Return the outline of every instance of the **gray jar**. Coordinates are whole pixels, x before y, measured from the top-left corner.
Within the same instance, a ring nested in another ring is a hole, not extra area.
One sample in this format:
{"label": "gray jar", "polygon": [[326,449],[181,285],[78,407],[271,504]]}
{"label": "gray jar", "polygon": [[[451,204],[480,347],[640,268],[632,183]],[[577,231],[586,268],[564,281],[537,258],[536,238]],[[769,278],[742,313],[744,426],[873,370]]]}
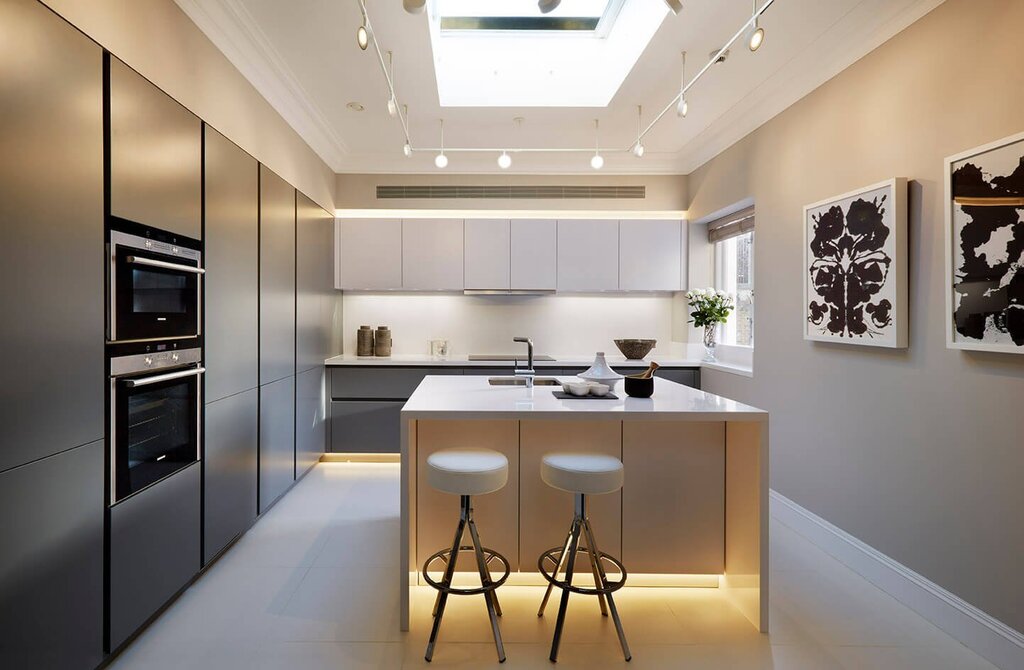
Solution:
{"label": "gray jar", "polygon": [[392,350],[392,338],[390,329],[386,326],[379,326],[374,333],[374,355],[378,357],[390,357]]}

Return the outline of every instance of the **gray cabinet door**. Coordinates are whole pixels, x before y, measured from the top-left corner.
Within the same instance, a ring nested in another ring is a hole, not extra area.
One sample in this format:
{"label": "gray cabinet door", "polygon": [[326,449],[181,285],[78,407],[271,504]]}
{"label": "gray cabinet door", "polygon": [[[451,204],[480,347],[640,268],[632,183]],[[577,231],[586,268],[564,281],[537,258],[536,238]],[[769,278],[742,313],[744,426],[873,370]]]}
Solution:
{"label": "gray cabinet door", "polygon": [[115,650],[197,574],[200,568],[200,466],[194,464],[126,499],[110,509],[110,649]]}
{"label": "gray cabinet door", "polygon": [[[0,474],[0,526],[3,530],[0,549],[0,668],[94,668],[103,658],[104,446],[101,440]],[[0,13],[7,20],[9,6],[3,7]],[[3,19],[0,26],[12,25]]]}
{"label": "gray cabinet door", "polygon": [[263,514],[289,487],[295,478],[295,376],[290,376],[260,387],[259,428],[259,510]]}
{"label": "gray cabinet door", "polygon": [[296,478],[301,477],[305,472],[316,464],[327,447],[325,368],[322,366],[300,373],[296,377]]}
{"label": "gray cabinet door", "polygon": [[208,563],[236,537],[247,529],[257,515],[258,448],[258,389],[252,389],[205,405],[204,474],[204,563]]}
{"label": "gray cabinet door", "polygon": [[336,309],[340,306],[339,293],[334,289],[333,240],[334,218],[303,194],[298,192],[296,208],[296,371],[300,372],[323,366],[325,360],[337,352],[333,336]]}
{"label": "gray cabinet door", "polygon": [[259,164],[255,159],[210,127],[205,126],[205,206],[204,263],[206,270],[203,280],[205,289],[205,398],[209,402],[256,387],[258,383],[259,280]]}
{"label": "gray cabinet door", "polygon": [[332,401],[331,406],[331,451],[335,453],[400,453],[400,412],[405,403],[401,401]]}
{"label": "gray cabinet door", "polygon": [[0,351],[5,352],[0,398],[0,471],[103,438],[103,353],[104,323],[102,90],[102,49],[35,0],[0,1],[0,38],[4,54],[0,72],[0,97],[3,101],[0,130],[0,277],[3,293],[0,302]]}
{"label": "gray cabinet door", "polygon": [[259,345],[260,360],[259,383],[264,384],[295,374],[295,189],[262,164],[260,170],[260,249],[259,296],[260,312]]}
{"label": "gray cabinet door", "polygon": [[[110,155],[111,177],[110,207],[112,215],[197,239],[201,238],[202,160],[202,132],[200,119],[143,77],[116,58],[110,57]],[[66,156],[69,152],[62,150],[59,155]]]}

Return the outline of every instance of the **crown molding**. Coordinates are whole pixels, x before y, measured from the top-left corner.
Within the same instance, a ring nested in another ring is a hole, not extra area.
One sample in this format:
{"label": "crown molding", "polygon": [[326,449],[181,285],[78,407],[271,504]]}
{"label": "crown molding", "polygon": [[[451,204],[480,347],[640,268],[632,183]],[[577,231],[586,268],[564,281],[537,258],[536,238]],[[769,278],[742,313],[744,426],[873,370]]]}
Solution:
{"label": "crown molding", "polygon": [[240,0],[175,0],[176,4],[228,59],[327,165],[336,172],[342,168],[348,148],[296,77]]}

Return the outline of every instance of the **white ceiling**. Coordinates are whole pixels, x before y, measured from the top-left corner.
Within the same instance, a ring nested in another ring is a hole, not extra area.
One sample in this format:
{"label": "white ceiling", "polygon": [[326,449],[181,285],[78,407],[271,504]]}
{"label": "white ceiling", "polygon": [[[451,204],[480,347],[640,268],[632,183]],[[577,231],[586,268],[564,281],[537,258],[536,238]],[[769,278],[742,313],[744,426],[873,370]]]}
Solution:
{"label": "white ceiling", "polygon": [[[408,159],[401,154],[404,140],[399,121],[386,113],[387,87],[373,48],[360,52],[354,36],[361,18],[357,0],[175,0],[185,12],[335,171],[357,173],[435,172],[432,154],[418,153]],[[761,50],[753,54],[738,42],[726,63],[714,66],[688,94],[689,114],[684,120],[668,113],[645,139],[647,154],[640,160],[626,153],[607,155],[603,173],[685,174],[691,172],[938,5],[943,0],[777,0],[761,19],[767,35]],[[600,118],[602,147],[627,149],[636,138],[637,105],[643,105],[645,119],[652,119],[680,90],[680,51],[687,50],[689,77],[750,17],[749,0],[688,0],[679,16],[668,15],[607,107],[440,107],[427,16],[405,14],[400,0],[367,0],[367,10],[382,50],[393,50],[396,88],[400,102],[408,105],[413,146],[438,145],[438,119],[444,118],[446,146],[581,147],[594,144],[593,119]],[[590,173],[589,156],[576,154],[516,154],[510,173]],[[451,154],[447,171],[457,173],[500,172],[493,154]],[[352,101],[363,104],[366,111],[354,112],[345,106]],[[512,120],[517,116],[525,119],[518,130]],[[630,2],[658,2],[662,0],[626,0]]]}

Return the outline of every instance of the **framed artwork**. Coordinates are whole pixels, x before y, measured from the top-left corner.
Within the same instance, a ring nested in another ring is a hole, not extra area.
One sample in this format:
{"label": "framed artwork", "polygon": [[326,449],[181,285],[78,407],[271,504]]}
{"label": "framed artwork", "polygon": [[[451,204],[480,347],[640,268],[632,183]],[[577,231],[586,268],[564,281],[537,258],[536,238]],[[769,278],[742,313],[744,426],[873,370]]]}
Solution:
{"label": "framed artwork", "polygon": [[946,315],[947,346],[956,349],[1024,353],[1024,132],[945,159]]}
{"label": "framed artwork", "polygon": [[811,340],[894,348],[908,347],[907,300],[907,179],[894,178],[821,201],[804,207],[804,252],[803,309],[804,339]]}

